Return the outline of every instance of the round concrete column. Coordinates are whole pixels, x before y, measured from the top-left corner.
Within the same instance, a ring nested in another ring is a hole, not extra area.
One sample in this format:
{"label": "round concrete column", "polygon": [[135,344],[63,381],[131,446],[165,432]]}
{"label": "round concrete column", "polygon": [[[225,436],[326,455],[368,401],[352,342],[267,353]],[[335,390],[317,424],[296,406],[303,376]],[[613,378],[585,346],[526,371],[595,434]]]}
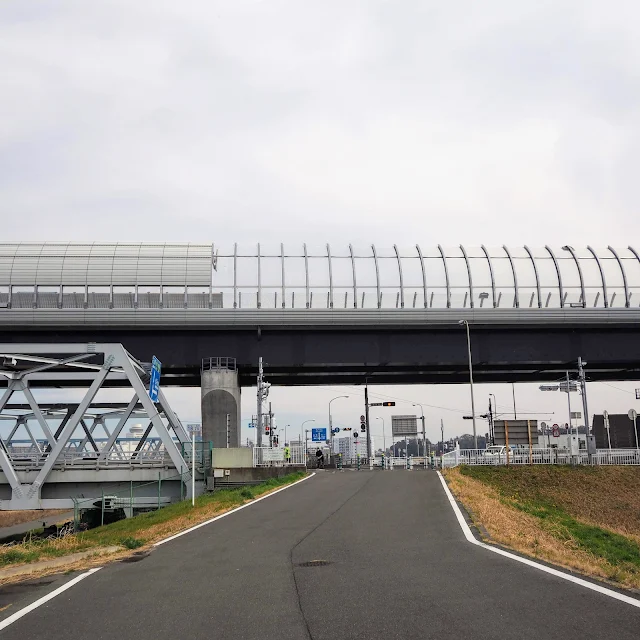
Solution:
{"label": "round concrete column", "polygon": [[202,439],[213,443],[213,448],[240,447],[241,428],[240,388],[234,360],[225,358],[212,358],[204,361],[201,378]]}

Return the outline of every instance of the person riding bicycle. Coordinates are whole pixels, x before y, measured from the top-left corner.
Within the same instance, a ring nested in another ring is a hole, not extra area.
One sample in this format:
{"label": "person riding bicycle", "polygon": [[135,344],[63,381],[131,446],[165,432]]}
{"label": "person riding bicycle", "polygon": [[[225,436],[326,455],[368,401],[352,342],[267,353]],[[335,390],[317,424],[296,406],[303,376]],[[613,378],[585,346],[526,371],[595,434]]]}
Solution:
{"label": "person riding bicycle", "polygon": [[315,455],[316,455],[317,467],[318,468],[323,468],[324,458],[323,451],[319,448],[318,448]]}

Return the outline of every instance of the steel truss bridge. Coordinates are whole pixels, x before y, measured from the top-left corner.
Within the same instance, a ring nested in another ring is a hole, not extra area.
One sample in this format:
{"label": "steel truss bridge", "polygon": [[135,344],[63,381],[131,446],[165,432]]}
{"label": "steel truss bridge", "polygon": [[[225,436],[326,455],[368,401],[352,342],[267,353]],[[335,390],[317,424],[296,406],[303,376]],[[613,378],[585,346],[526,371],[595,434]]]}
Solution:
{"label": "steel truss bridge", "polygon": [[[241,386],[254,384],[258,359],[263,356],[270,382],[277,384],[405,383],[465,382],[467,378],[466,338],[458,323],[462,318],[470,323],[475,378],[479,382],[556,380],[579,356],[587,361],[590,379],[640,379],[640,254],[632,247],[452,247],[415,245],[408,247],[283,245],[151,244],[0,243],[0,342],[118,342],[145,363],[155,355],[163,361],[163,385],[199,386],[201,358],[222,355],[236,358]],[[86,374],[67,375],[67,384],[87,385]],[[33,375],[32,386],[53,384],[53,378],[41,379]]]}
{"label": "steel truss bridge", "polygon": [[[191,493],[190,438],[161,391],[155,404],[148,395],[149,376],[147,370],[119,344],[57,344],[0,344],[0,376],[7,380],[7,387],[0,399],[0,509],[44,509],[73,507],[72,494],[88,497],[100,496],[99,490],[122,482],[172,480],[176,487],[165,481],[165,490],[176,495]],[[32,379],[36,377],[52,386],[64,389],[68,378],[80,375],[88,388],[77,402],[38,401],[31,388]],[[101,402],[95,398],[108,380],[132,396],[128,403]],[[139,420],[147,426],[139,438],[123,437],[123,431],[130,420]],[[196,460],[196,471],[200,490],[203,471],[202,460]],[[22,396],[26,402],[10,402],[13,396]]]}

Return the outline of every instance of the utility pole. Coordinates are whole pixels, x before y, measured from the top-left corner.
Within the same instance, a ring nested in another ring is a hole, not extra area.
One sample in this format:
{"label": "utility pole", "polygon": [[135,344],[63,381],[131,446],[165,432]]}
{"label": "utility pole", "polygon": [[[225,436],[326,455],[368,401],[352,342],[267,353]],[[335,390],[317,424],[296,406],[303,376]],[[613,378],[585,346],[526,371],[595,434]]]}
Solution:
{"label": "utility pole", "polygon": [[367,454],[367,462],[371,457],[371,442],[370,429],[369,412],[368,389],[367,382],[365,378],[365,414],[366,432]]}
{"label": "utility pole", "polygon": [[581,357],[578,357],[578,363],[579,379],[581,390],[583,407],[585,428],[587,438],[589,435],[589,417],[587,401],[586,388],[586,381],[584,369],[584,365],[588,363],[583,362]]}
{"label": "utility pole", "polygon": [[[264,427],[263,416],[263,403],[268,396],[270,384],[264,382],[263,359],[259,357],[258,365],[257,386],[257,413],[256,417],[257,435],[257,446],[262,447],[262,436]],[[270,426],[270,439],[271,437],[271,424]]]}
{"label": "utility pole", "polygon": [[466,327],[466,331],[468,354],[468,358],[469,378],[471,399],[472,421],[473,427],[474,449],[478,450],[478,445],[476,423],[475,407],[473,383],[473,374],[472,357],[469,322],[466,320],[462,320],[458,322]]}
{"label": "utility pole", "polygon": [[489,395],[489,405],[488,409],[489,423],[489,427],[490,431],[489,434],[490,440],[490,444],[493,444],[493,413],[492,406],[491,395]]}
{"label": "utility pole", "polygon": [[571,415],[570,392],[570,384],[569,371],[566,371],[567,396],[568,400],[569,423],[569,434],[571,437],[572,428]]}
{"label": "utility pole", "polygon": [[442,455],[444,452],[444,434],[443,419],[441,419],[441,431],[442,449]]}
{"label": "utility pole", "polygon": [[269,445],[271,449],[273,446],[273,420],[272,405],[270,401],[269,403],[268,423],[269,427]]}
{"label": "utility pole", "polygon": [[262,447],[262,434],[263,430],[262,413],[262,397],[263,375],[263,362],[262,357],[259,356],[257,382],[257,426],[257,447]]}

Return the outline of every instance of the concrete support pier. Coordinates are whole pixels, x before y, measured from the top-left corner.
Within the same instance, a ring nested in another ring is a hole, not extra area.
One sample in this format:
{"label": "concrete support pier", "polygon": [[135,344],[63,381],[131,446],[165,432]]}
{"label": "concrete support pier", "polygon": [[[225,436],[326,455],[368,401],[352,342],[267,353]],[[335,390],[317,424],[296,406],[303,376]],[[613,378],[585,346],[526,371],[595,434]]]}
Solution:
{"label": "concrete support pier", "polygon": [[202,441],[212,441],[214,448],[239,447],[241,434],[241,409],[240,400],[241,392],[235,358],[214,357],[204,359],[202,363],[201,378]]}

